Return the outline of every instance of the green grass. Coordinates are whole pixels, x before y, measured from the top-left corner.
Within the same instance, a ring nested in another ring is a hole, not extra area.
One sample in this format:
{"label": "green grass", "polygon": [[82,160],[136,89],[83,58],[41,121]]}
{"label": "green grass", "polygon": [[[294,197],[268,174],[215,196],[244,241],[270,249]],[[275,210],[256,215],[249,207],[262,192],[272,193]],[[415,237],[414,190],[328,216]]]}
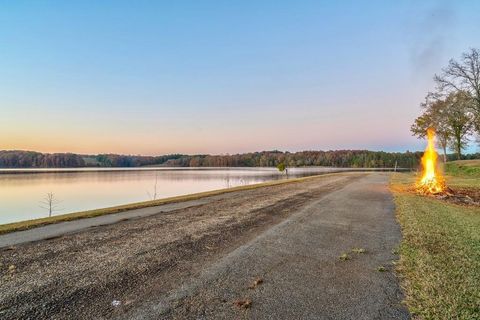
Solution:
{"label": "green grass", "polygon": [[68,221],[94,217],[110,214],[113,214],[135,209],[139,209],[172,203],[194,200],[210,196],[218,195],[236,191],[249,190],[258,188],[278,185],[282,184],[295,183],[326,176],[334,175],[335,173],[328,174],[283,180],[279,180],[249,185],[211,191],[192,194],[136,203],[112,207],[66,214],[49,217],[18,222],[0,225],[0,234],[10,233],[11,232],[25,230],[45,225]]}
{"label": "green grass", "polygon": [[[400,248],[400,260],[396,267],[402,276],[402,281],[406,295],[406,303],[412,314],[421,319],[480,319],[480,208],[455,205],[433,198],[421,196],[407,191],[406,187],[411,185],[416,178],[411,174],[394,174],[392,178],[392,189],[394,193],[398,220],[401,225],[403,238]],[[480,187],[478,179],[455,176],[453,171],[448,171],[447,183],[452,187],[459,186]]]}
{"label": "green grass", "polygon": [[480,178],[480,160],[460,160],[458,161],[447,162],[445,165],[445,174],[460,177],[465,177]]}
{"label": "green grass", "polygon": [[445,172],[448,185],[452,187],[480,188],[480,160],[462,160],[458,161],[448,162],[445,165]]}

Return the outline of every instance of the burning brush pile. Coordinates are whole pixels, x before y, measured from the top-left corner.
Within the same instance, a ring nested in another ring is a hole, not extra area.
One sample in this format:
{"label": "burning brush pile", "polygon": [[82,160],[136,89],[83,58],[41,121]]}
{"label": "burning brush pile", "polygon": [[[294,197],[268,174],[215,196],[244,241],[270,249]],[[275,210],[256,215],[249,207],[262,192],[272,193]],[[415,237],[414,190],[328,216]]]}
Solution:
{"label": "burning brush pile", "polygon": [[427,136],[428,142],[427,147],[421,160],[423,171],[420,179],[416,182],[415,187],[416,192],[425,195],[447,200],[454,203],[474,205],[480,205],[480,197],[477,197],[477,194],[470,196],[468,190],[460,190],[457,192],[446,186],[445,179],[440,170],[437,163],[438,157],[434,147],[435,135],[435,131],[430,128],[427,132]]}
{"label": "burning brush pile", "polygon": [[427,134],[428,140],[428,144],[423,156],[421,160],[423,169],[422,175],[420,180],[416,184],[416,192],[426,195],[435,195],[444,193],[447,190],[444,178],[438,169],[437,160],[438,156],[435,150],[434,145],[435,133],[433,129],[428,129]]}

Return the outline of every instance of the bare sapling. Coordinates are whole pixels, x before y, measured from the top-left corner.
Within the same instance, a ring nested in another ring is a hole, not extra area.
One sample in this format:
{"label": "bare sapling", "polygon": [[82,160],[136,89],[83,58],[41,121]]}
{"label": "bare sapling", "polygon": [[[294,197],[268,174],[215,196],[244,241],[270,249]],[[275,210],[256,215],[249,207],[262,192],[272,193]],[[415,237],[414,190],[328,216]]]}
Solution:
{"label": "bare sapling", "polygon": [[156,200],[157,198],[157,193],[158,177],[158,173],[155,173],[155,180],[152,193],[151,193],[148,191],[147,190],[148,195],[151,200]]}
{"label": "bare sapling", "polygon": [[40,200],[41,205],[40,207],[44,209],[48,210],[49,217],[51,217],[53,212],[59,210],[58,205],[61,201],[56,198],[53,192],[48,192],[41,202]]}

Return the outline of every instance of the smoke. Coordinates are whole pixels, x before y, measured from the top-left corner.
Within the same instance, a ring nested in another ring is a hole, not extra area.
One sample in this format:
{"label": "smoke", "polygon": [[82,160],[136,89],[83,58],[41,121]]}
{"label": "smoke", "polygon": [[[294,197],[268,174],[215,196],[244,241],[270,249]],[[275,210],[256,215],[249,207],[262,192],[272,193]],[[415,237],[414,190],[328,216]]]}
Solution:
{"label": "smoke", "polygon": [[445,64],[446,56],[451,39],[451,34],[455,26],[455,12],[450,3],[446,1],[439,1],[435,6],[428,9],[419,15],[412,31],[412,40],[410,52],[414,75],[429,73],[432,76],[440,71],[439,68]]}

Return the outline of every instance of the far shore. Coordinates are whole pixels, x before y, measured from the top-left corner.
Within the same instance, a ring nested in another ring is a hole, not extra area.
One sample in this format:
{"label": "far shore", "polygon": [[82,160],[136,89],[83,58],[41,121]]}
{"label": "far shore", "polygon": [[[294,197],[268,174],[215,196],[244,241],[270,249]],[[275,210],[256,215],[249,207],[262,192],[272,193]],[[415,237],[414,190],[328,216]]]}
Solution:
{"label": "far shore", "polygon": [[[142,167],[87,167],[65,168],[0,168],[0,174],[51,173],[63,173],[86,172],[104,172],[141,171],[182,171],[203,170],[207,171],[216,170],[257,170],[259,169],[270,170],[274,173],[279,173],[277,168],[273,167],[174,167],[152,166],[144,166]],[[321,169],[330,172],[343,172],[347,171],[351,172],[372,171],[411,171],[411,168],[393,168],[389,167],[381,168],[372,168],[336,167],[307,166],[301,167],[288,167],[287,170],[316,169]]]}

